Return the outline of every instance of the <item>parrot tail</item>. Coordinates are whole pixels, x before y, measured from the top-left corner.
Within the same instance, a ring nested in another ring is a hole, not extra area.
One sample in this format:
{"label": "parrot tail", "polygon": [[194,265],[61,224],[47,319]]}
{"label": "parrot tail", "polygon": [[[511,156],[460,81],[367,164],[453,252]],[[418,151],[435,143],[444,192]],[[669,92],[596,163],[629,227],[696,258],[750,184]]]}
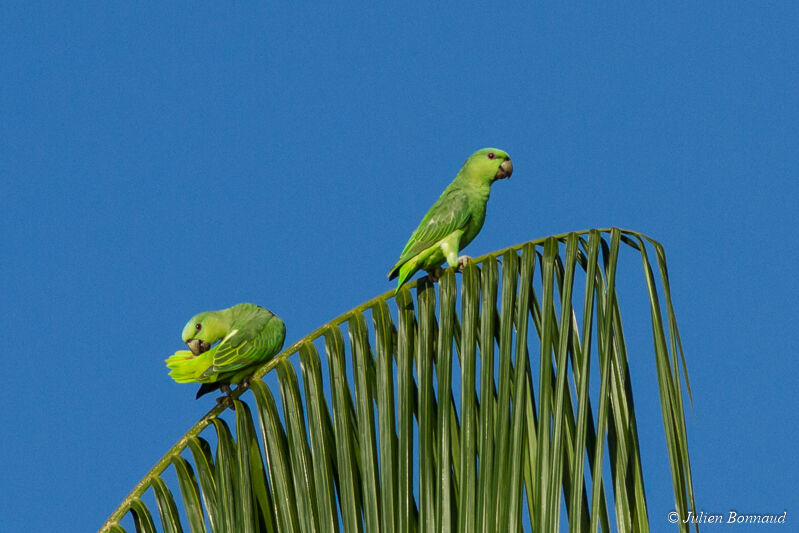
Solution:
{"label": "parrot tail", "polygon": [[395,296],[397,294],[402,286],[413,274],[419,270],[419,261],[418,256],[401,265],[392,272],[394,278],[399,277],[397,286],[394,292]]}
{"label": "parrot tail", "polygon": [[219,389],[224,382],[215,382],[213,383],[203,383],[197,392],[196,399],[199,399],[201,396]]}

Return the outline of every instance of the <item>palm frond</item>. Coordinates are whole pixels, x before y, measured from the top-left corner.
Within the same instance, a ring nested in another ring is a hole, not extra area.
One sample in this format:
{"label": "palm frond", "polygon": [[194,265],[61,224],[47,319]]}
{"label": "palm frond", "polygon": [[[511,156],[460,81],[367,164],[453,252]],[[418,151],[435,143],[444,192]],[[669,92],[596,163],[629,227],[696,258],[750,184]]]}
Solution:
{"label": "palm frond", "polygon": [[[614,228],[564,234],[530,242],[478,258],[464,268],[460,281],[449,268],[436,286],[424,278],[362,304],[296,342],[254,373],[250,406],[233,393],[234,421],[226,422],[225,404],[214,408],[165,454],[103,525],[101,531],[122,531],[125,520],[138,531],[155,531],[155,513],[164,531],[260,532],[557,531],[565,519],[571,532],[648,531],[649,525],[629,365],[616,282],[620,249],[635,250],[641,257],[649,302],[658,388],[677,511],[682,517],[695,508],[685,426],[683,386],[691,397],[687,369],[672,303],[664,250],[658,242],[636,232]],[[274,369],[280,385],[281,406],[260,378]],[[172,489],[161,476],[171,466],[178,481]],[[154,512],[141,499],[150,491]],[[655,250],[656,277],[648,250]],[[325,376],[320,352],[328,364]],[[215,450],[201,434],[216,442]]]}

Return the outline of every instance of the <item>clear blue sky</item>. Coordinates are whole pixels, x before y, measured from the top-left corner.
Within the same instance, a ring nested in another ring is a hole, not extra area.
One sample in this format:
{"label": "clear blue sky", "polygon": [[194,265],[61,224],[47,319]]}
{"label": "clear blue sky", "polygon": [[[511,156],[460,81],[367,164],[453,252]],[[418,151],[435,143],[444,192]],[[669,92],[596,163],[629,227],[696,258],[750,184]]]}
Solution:
{"label": "clear blue sky", "polygon": [[[788,522],[797,522],[797,302],[797,177],[799,173],[799,6],[784,1],[756,7],[705,2],[665,6],[567,7],[457,3],[457,7],[376,7],[370,2],[323,8],[316,2],[255,8],[242,1],[173,4],[8,2],[0,6],[0,309],[4,330],[0,343],[5,379],[0,392],[1,458],[0,511],[6,531],[92,531],[99,526],[153,463],[214,403],[212,398],[194,401],[195,387],[177,385],[168,378],[162,359],[181,347],[180,329],[193,313],[249,301],[267,306],[286,319],[289,342],[391,286],[384,277],[417,221],[473,150],[492,145],[510,152],[516,168],[513,177],[494,186],[484,230],[467,250],[475,255],[553,233],[614,225],[644,231],[667,246],[673,292],[694,391],[689,437],[698,507],[706,511],[788,512]],[[673,504],[646,319],[626,321],[630,342],[644,347],[632,361],[652,530],[663,530]],[[639,263],[632,261],[628,276],[640,281]]]}

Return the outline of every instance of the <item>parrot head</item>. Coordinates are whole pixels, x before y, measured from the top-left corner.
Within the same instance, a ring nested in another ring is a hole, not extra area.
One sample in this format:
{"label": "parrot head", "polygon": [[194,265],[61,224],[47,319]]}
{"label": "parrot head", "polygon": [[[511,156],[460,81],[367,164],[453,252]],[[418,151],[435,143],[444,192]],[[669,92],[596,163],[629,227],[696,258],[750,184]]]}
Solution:
{"label": "parrot head", "polygon": [[182,340],[186,343],[193,354],[198,355],[210,349],[213,344],[220,339],[227,333],[227,329],[217,317],[215,312],[204,312],[196,315],[187,323],[182,332]]}
{"label": "parrot head", "polygon": [[494,148],[483,148],[470,156],[465,163],[461,171],[471,179],[482,183],[486,183],[490,184],[499,179],[509,178],[513,171],[513,167],[509,155],[504,151]]}

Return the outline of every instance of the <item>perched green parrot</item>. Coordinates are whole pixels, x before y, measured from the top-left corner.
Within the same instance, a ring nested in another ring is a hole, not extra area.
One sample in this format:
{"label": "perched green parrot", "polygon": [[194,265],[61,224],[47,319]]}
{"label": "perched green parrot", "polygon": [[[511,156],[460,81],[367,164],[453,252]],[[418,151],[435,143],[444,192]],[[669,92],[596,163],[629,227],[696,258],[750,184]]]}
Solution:
{"label": "perched green parrot", "polygon": [[[191,350],[180,350],[166,360],[167,367],[171,370],[170,375],[177,383],[198,382],[202,384],[195,398],[217,389],[230,394],[229,384],[237,384],[248,379],[254,367],[267,361],[282,348],[285,338],[285,325],[281,319],[265,308],[249,303],[242,303],[227,309],[198,313],[183,328],[182,339]],[[212,348],[217,341],[221,342]]]}
{"label": "perched green parrot", "polygon": [[440,267],[445,260],[451,266],[464,267],[469,258],[465,256],[459,258],[458,253],[468,245],[480,231],[484,222],[491,184],[496,180],[511,177],[513,166],[507,152],[493,148],[484,148],[470,155],[454,179],[427,213],[411,236],[395,265],[388,274],[388,280],[399,277],[396,292],[418,270],[425,269],[436,282],[441,272]]}

